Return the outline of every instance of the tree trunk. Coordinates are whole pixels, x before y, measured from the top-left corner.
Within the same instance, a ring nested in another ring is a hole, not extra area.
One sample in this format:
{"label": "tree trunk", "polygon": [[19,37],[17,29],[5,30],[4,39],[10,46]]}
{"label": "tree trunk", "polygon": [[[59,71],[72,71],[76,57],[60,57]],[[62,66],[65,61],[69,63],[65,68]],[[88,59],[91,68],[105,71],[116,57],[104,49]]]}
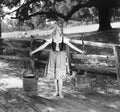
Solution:
{"label": "tree trunk", "polygon": [[113,29],[112,28],[110,24],[110,16],[111,16],[110,12],[110,8],[105,6],[106,7],[102,6],[104,7],[96,8],[98,9],[99,17],[99,31],[109,30]]}
{"label": "tree trunk", "polygon": [[[2,39],[1,36],[2,38],[2,34],[1,21],[1,16],[0,18],[0,54],[3,54],[3,48],[1,48],[2,44]],[[0,8],[0,10],[1,10],[1,9]]]}

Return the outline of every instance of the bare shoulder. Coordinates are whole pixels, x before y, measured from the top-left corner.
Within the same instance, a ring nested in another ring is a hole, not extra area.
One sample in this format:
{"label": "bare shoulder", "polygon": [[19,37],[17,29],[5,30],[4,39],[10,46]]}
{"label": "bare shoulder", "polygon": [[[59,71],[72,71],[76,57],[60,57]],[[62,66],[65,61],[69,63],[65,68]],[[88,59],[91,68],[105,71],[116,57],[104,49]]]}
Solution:
{"label": "bare shoulder", "polygon": [[53,38],[46,38],[45,41],[51,43],[52,39]]}
{"label": "bare shoulder", "polygon": [[69,38],[64,36],[64,41],[67,42],[71,40]]}

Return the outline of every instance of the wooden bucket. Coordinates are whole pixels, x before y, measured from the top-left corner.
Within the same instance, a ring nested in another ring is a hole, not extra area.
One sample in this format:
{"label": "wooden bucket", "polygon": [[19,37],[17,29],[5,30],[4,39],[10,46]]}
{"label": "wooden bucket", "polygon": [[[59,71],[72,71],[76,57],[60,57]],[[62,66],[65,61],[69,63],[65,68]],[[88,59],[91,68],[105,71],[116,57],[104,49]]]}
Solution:
{"label": "wooden bucket", "polygon": [[25,92],[28,92],[37,91],[38,87],[38,81],[36,77],[34,76],[24,76],[23,79],[23,88]]}
{"label": "wooden bucket", "polygon": [[91,82],[90,83],[90,78],[88,76],[82,75],[77,75],[76,78],[76,82],[75,80],[76,84],[75,83],[76,87],[81,88],[85,88],[89,87]]}

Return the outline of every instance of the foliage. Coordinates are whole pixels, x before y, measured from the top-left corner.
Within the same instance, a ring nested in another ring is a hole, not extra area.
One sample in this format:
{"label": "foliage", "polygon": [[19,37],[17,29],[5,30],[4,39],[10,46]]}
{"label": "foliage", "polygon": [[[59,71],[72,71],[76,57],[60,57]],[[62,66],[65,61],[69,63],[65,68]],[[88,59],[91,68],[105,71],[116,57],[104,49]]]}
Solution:
{"label": "foliage", "polygon": [[20,4],[20,0],[1,0],[0,2],[1,6],[6,6],[10,8],[11,8]]}
{"label": "foliage", "polygon": [[[85,7],[85,4],[87,7],[87,4],[88,0],[25,0],[23,4],[20,6],[19,7],[16,11],[16,18],[22,20],[27,20],[34,16],[39,15],[43,15],[44,17],[51,18],[57,20],[58,20],[58,16],[59,17],[65,20],[66,21],[67,21],[72,17],[75,12],[79,11],[80,8]],[[20,5],[20,0],[14,1],[16,0],[11,0],[6,2],[6,0],[3,0],[2,4],[4,4],[6,6],[10,7],[10,8],[14,6]]]}
{"label": "foliage", "polygon": [[1,24],[2,28],[2,32],[10,32],[15,30],[17,25],[17,21],[13,21],[10,19],[5,20],[7,21],[7,23],[3,21],[2,22]]}
{"label": "foliage", "polygon": [[[93,6],[97,8],[102,7],[100,6],[113,7],[117,6],[117,3],[119,6],[119,0],[96,0],[98,1],[94,0],[24,0],[24,2],[18,9],[17,11],[16,9],[16,17],[19,19],[28,19],[34,16],[39,15],[46,15],[48,17],[56,19],[56,15],[58,17],[60,17],[67,21],[71,18],[73,14],[83,7],[93,7]],[[3,0],[1,1],[0,1],[2,5],[10,7],[12,7],[20,5],[20,0]]]}
{"label": "foliage", "polygon": [[[47,19],[45,18],[53,19],[57,21],[61,18],[62,19],[67,22],[71,19],[74,20],[78,20],[82,22],[83,21],[92,21],[92,23],[99,22],[100,26],[101,24],[98,20],[99,16],[103,16],[99,14],[99,11],[102,10],[103,6],[105,9],[103,10],[111,9],[115,7],[116,7],[116,9],[120,6],[120,4],[119,0],[22,0],[24,1],[23,4],[20,4],[20,0],[3,0],[1,1],[1,6],[6,6],[10,8],[15,7],[17,6],[18,8],[16,11],[15,9],[16,15],[17,16],[12,18],[14,19],[18,19],[27,23],[28,24],[30,20],[32,22],[34,21],[35,28],[37,26],[39,26],[39,23],[44,23],[43,21]],[[38,21],[35,24],[35,22],[33,19],[33,18]],[[117,11],[119,10],[113,10],[116,12]],[[110,22],[109,20],[109,22],[104,25],[106,25]],[[105,12],[104,13],[103,11],[104,15],[106,15]],[[111,27],[107,27],[105,28],[109,28]],[[108,13],[107,11],[106,13]],[[118,14],[117,16],[119,16]],[[27,21],[28,19],[29,21]],[[102,27],[104,27],[103,25]],[[111,18],[111,15],[110,16]],[[103,22],[103,19],[102,20]]]}

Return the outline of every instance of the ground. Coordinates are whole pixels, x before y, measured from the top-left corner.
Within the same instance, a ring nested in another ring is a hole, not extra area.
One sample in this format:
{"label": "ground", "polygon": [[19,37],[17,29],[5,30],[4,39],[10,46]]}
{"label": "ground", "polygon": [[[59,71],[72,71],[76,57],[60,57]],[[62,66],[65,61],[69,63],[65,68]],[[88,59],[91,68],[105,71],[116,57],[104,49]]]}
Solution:
{"label": "ground", "polygon": [[119,112],[120,110],[120,87],[119,87],[116,79],[112,77],[112,79],[110,76],[98,75],[91,77],[91,85],[90,87],[82,88],[76,88],[69,84],[69,82],[64,84],[63,90],[64,98],[62,99],[58,97],[53,97],[52,95],[54,92],[54,85],[53,81],[48,80],[44,77],[39,77],[38,84],[38,91],[36,92],[24,92],[23,87],[22,78],[22,74],[24,70],[23,66],[23,62],[17,61],[0,60],[0,112]]}

